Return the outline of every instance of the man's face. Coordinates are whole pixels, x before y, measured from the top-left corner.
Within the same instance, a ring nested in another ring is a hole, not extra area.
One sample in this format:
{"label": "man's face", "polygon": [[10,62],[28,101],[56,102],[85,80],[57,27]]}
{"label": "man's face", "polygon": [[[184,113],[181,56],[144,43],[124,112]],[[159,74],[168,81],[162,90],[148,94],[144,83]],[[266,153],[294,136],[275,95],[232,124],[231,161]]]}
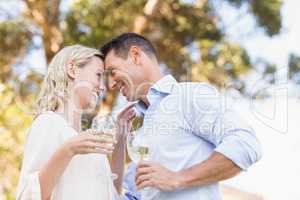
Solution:
{"label": "man's face", "polygon": [[109,89],[115,90],[119,90],[122,94],[122,95],[126,97],[128,101],[134,101],[139,99],[141,95],[144,91],[142,91],[142,85],[144,80],[145,82],[143,68],[139,65],[137,65],[133,58],[129,54],[125,59],[115,54],[112,49],[107,55],[105,59],[105,70],[110,72],[108,77]]}

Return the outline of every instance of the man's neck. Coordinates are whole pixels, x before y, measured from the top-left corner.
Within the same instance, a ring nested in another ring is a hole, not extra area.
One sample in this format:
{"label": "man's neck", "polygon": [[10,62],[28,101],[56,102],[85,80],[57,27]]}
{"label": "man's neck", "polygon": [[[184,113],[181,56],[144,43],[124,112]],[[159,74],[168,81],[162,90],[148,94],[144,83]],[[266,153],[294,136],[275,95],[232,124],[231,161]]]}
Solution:
{"label": "man's neck", "polygon": [[148,98],[147,100],[147,95],[151,87],[160,80],[164,77],[164,76],[160,70],[158,70],[155,74],[154,72],[152,76],[150,76],[149,81],[151,84],[150,86],[149,84],[145,90],[145,95],[144,95],[139,99],[144,102],[147,107],[150,105]]}
{"label": "man's neck", "polygon": [[145,94],[144,96],[143,96],[139,99],[147,106],[145,107],[149,107],[150,103],[147,98]]}

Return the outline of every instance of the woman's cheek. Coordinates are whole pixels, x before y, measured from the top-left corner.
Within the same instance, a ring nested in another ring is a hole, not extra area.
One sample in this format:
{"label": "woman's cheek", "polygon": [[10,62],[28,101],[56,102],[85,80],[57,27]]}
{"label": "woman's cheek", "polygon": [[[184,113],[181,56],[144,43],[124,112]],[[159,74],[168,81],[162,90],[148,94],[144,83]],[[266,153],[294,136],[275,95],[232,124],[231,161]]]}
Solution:
{"label": "woman's cheek", "polygon": [[78,87],[76,91],[77,101],[79,104],[79,108],[77,109],[83,109],[88,107],[90,103],[90,93],[88,88],[84,87]]}

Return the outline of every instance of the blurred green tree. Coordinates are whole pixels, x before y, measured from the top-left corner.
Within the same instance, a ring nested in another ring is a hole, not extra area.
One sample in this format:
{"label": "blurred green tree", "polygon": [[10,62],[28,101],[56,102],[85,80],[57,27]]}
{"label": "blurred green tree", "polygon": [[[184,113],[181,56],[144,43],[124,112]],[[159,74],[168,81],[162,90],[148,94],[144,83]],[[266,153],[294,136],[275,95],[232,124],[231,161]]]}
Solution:
{"label": "blurred green tree", "polygon": [[288,65],[289,71],[289,79],[291,79],[294,83],[299,84],[300,84],[300,56],[294,54],[290,54]]}

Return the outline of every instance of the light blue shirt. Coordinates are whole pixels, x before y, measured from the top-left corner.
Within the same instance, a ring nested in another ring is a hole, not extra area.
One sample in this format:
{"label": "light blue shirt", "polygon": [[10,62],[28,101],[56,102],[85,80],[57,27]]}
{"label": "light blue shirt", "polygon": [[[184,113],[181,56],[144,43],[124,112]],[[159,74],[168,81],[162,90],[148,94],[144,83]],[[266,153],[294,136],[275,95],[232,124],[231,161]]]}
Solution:
{"label": "light blue shirt", "polygon": [[[212,86],[206,83],[186,82],[178,83],[171,75],[167,75],[152,86],[147,94],[147,98],[150,104],[148,108],[143,107],[140,101],[137,108],[144,116],[144,121],[141,129],[138,134],[139,138],[146,141],[150,148],[150,161],[158,162],[165,167],[173,171],[179,171],[185,169],[202,162],[211,156],[213,152],[219,152],[231,160],[242,169],[245,170],[261,158],[261,148],[252,128],[247,125],[235,112],[226,107],[218,91]],[[204,186],[191,188],[173,192],[163,192],[153,188],[147,190],[142,192],[142,200],[152,200],[156,199],[163,200],[221,200],[221,195],[219,189],[218,182]],[[127,179],[125,184],[134,186],[134,176],[133,179]],[[135,187],[131,187],[131,193],[139,199],[139,194],[135,192]],[[129,174],[133,174],[134,167],[129,170]]]}

